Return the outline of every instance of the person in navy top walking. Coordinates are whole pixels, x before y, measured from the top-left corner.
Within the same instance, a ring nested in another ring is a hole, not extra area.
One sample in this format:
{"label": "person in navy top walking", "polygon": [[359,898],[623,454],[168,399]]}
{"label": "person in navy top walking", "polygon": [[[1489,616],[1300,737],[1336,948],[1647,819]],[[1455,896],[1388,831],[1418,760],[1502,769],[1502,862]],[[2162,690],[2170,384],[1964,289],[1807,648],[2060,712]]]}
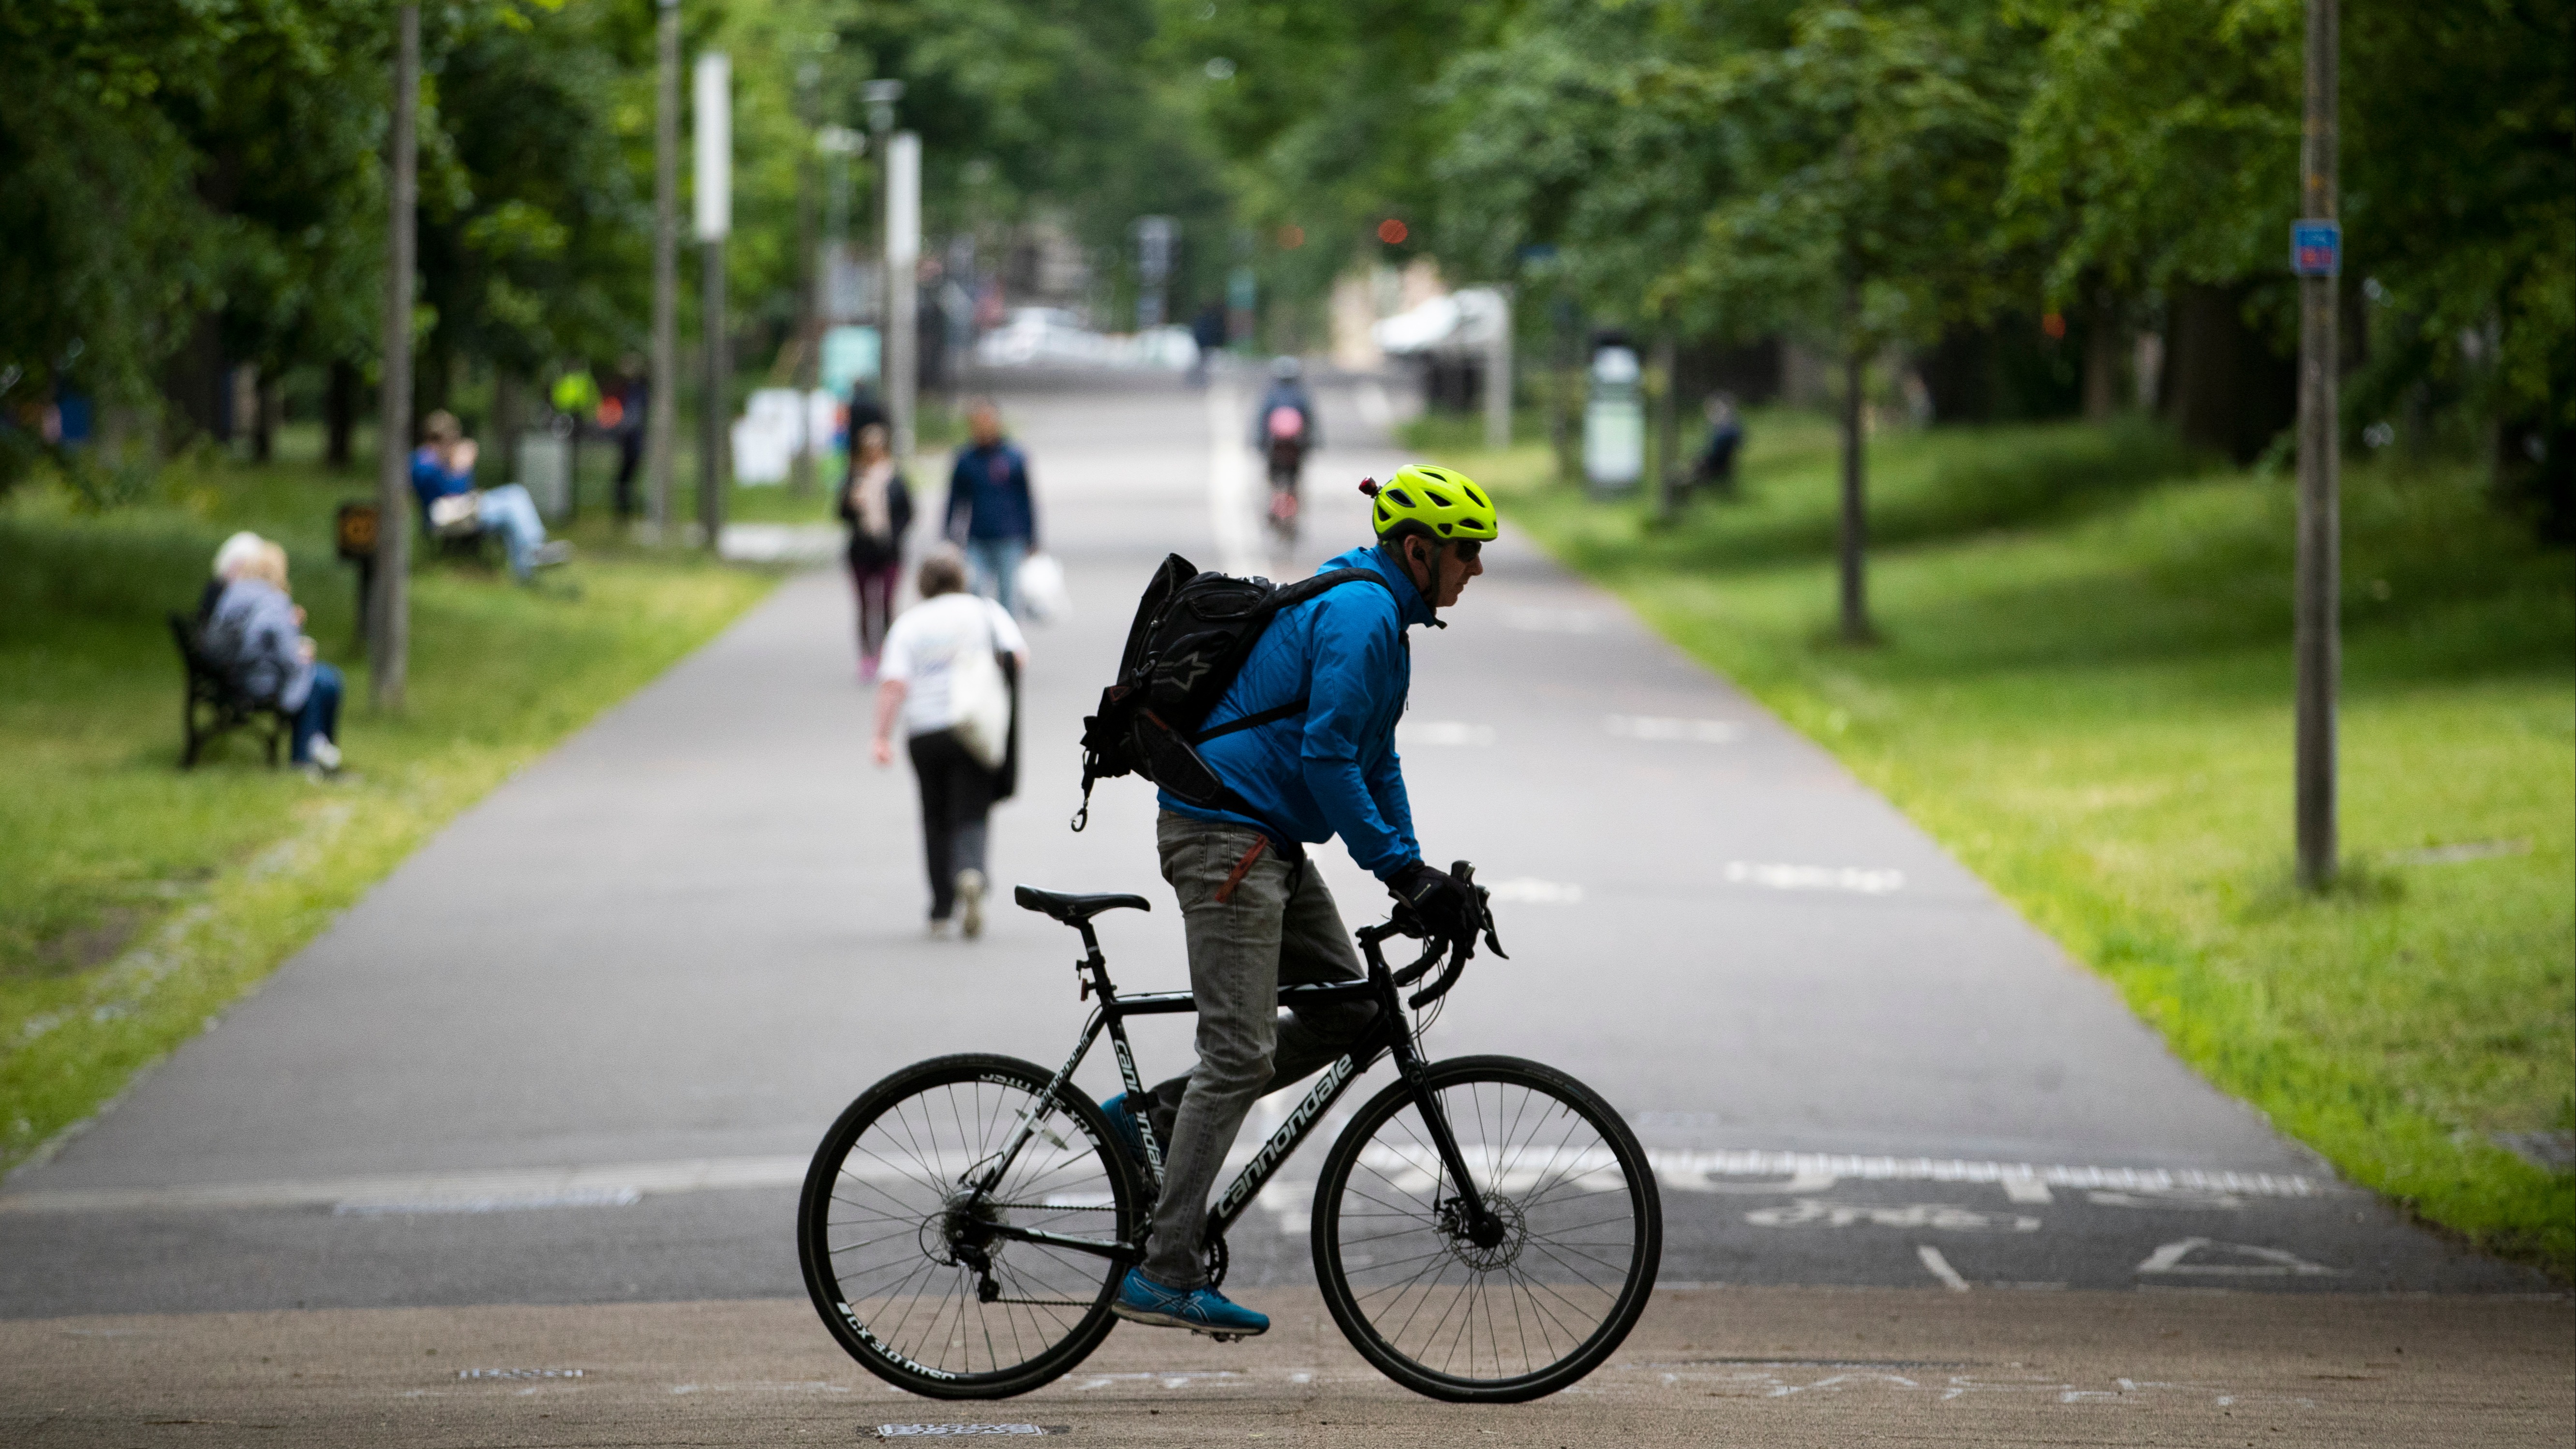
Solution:
{"label": "person in navy top walking", "polygon": [[998,408],[988,399],[977,399],[968,410],[971,444],[957,455],[950,480],[945,532],[965,553],[974,589],[1016,614],[1015,580],[1019,564],[1037,545],[1036,516],[1026,456],[1005,438]]}

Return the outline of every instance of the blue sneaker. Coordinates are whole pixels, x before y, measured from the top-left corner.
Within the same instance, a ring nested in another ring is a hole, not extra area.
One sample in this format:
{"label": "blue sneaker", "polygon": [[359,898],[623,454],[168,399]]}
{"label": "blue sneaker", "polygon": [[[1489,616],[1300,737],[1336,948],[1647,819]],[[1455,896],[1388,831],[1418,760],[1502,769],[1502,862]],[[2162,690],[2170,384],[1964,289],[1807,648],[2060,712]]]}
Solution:
{"label": "blue sneaker", "polygon": [[1186,1291],[1166,1288],[1133,1269],[1125,1277],[1112,1309],[1118,1317],[1150,1325],[1183,1328],[1224,1341],[1261,1334],[1270,1327],[1267,1316],[1233,1303],[1209,1286]]}
{"label": "blue sneaker", "polygon": [[1127,1094],[1123,1092],[1099,1103],[1100,1108],[1108,1118],[1113,1131],[1132,1162],[1142,1171],[1147,1166],[1145,1145],[1143,1135],[1127,1105]]}

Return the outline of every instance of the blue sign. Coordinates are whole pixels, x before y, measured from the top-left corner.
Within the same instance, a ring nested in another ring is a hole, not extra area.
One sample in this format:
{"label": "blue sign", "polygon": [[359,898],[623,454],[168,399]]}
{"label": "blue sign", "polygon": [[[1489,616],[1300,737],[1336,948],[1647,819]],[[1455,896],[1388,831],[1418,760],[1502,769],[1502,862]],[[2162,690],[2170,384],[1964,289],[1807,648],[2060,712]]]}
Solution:
{"label": "blue sign", "polygon": [[2295,275],[2302,277],[2334,277],[2340,273],[2340,224],[2331,220],[2302,219],[2294,222],[2292,230],[2291,266]]}

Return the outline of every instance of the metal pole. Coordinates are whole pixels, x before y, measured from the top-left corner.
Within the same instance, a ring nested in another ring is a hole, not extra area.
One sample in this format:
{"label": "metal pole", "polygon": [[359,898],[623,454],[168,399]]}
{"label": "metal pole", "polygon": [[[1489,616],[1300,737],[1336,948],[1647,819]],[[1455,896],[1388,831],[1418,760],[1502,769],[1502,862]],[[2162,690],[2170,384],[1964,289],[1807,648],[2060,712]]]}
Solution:
{"label": "metal pole", "polygon": [[712,552],[719,547],[729,460],[729,365],[726,307],[725,241],[730,229],[731,197],[730,82],[729,56],[709,50],[697,58],[694,77],[695,231],[702,255],[701,327],[704,352],[698,518],[705,546]]}
{"label": "metal pole", "polygon": [[651,360],[646,430],[650,530],[657,539],[665,538],[671,522],[672,484],[675,461],[677,389],[677,196],[680,30],[678,0],[660,0],[655,145],[655,214]]}
{"label": "metal pole", "polygon": [[1487,450],[1500,451],[1509,447],[1511,441],[1514,355],[1513,296],[1510,287],[1498,284],[1493,290],[1500,302],[1494,336],[1490,339],[1486,361],[1484,424],[1484,442]]}
{"label": "metal pole", "polygon": [[[2296,600],[2294,647],[2296,658],[2296,831],[2299,880],[2311,890],[2330,886],[2338,870],[2337,771],[2337,697],[2339,686],[2339,479],[2337,278],[2327,269],[2302,265]],[[2303,218],[2331,223],[2338,218],[2338,0],[2307,0],[2306,105],[2302,162]]]}
{"label": "metal pole", "polygon": [[[815,223],[816,199],[814,147],[799,147],[797,167],[797,362],[792,380],[798,394],[796,448],[791,461],[790,492],[799,497],[812,494],[815,484],[814,438],[810,437],[808,396],[814,385],[819,344]],[[815,91],[820,79],[820,64],[808,60],[798,71],[799,117],[810,129],[817,124],[813,114]]]}
{"label": "metal pole", "polygon": [[916,436],[917,351],[916,300],[920,238],[919,137],[910,131],[891,135],[884,157],[886,177],[886,271],[888,283],[884,361],[886,383],[885,396],[895,457],[909,459]]}
{"label": "metal pole", "polygon": [[707,548],[715,549],[722,524],[728,408],[725,303],[725,241],[718,239],[702,242],[702,307],[703,359],[698,515]]}
{"label": "metal pole", "polygon": [[879,331],[877,394],[888,415],[889,443],[897,460],[909,459],[908,417],[897,407],[893,391],[894,331],[891,318],[893,285],[891,270],[886,264],[893,242],[888,224],[892,203],[890,143],[896,107],[906,88],[901,80],[879,79],[866,82],[860,90],[868,112],[872,166],[872,213],[878,228],[876,253],[878,282],[873,319]]}
{"label": "metal pole", "polygon": [[404,706],[407,677],[408,623],[407,591],[409,519],[413,506],[409,478],[412,391],[411,324],[416,256],[416,119],[419,67],[419,7],[407,3],[399,8],[389,166],[391,175],[380,403],[378,510],[373,605],[368,612],[371,695],[379,710],[398,711]]}

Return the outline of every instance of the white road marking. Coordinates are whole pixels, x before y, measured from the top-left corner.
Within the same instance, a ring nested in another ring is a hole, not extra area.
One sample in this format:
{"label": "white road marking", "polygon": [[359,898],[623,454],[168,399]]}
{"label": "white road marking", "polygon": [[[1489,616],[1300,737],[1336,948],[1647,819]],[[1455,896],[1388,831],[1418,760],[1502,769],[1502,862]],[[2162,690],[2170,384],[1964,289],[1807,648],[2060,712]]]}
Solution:
{"label": "white road marking", "polygon": [[[2271,1276],[2341,1276],[2342,1271],[2304,1260],[2284,1250],[2251,1245],[2216,1242],[2203,1237],[2192,1237],[2161,1245],[2134,1270],[2141,1275]],[[2193,1262],[2190,1255],[2203,1250],[2234,1255],[2249,1262]]]}
{"label": "white road marking", "polygon": [[2035,1176],[2010,1176],[1999,1180],[2008,1200],[2015,1203],[2047,1204],[2053,1202],[2053,1195],[2048,1185]]}
{"label": "white road marking", "polygon": [[1426,721],[1401,725],[1398,734],[1399,748],[1460,746],[1479,747],[1494,745],[1497,736],[1493,726],[1453,721]]}
{"label": "white road marking", "polygon": [[1579,904],[1583,899],[1583,888],[1578,884],[1554,882],[1532,878],[1511,878],[1491,882],[1487,887],[1493,901],[1523,904]]}
{"label": "white road marking", "polygon": [[1681,742],[1715,744],[1732,742],[1741,735],[1741,727],[1734,722],[1716,719],[1643,716],[1612,714],[1604,718],[1605,729],[1614,736],[1653,742]]}
{"label": "white road marking", "polygon": [[[773,1156],[132,1188],[67,1189],[0,1194],[0,1214],[269,1209],[339,1205],[456,1204],[485,1199],[529,1199],[632,1192],[648,1197],[687,1192],[790,1187],[801,1184],[810,1161],[803,1156]],[[1766,1192],[1812,1197],[1842,1180],[2002,1184],[2031,1181],[2059,1189],[2178,1195],[2172,1206],[2184,1206],[2188,1197],[2307,1198],[2334,1189],[2298,1175],[2153,1167],[2117,1167],[1755,1150],[1649,1148],[1647,1162],[1666,1189],[1696,1192]],[[1227,1160],[1228,1172],[1248,1161],[1264,1134],[1256,1118]],[[1599,1161],[1560,1166],[1565,1172],[1591,1171],[1611,1165],[1606,1155]],[[1342,1123],[1328,1119],[1308,1147],[1337,1135]],[[1726,1178],[1785,1179],[1767,1183],[1719,1183]],[[1638,1114],[1647,1126],[1676,1113]],[[1486,1149],[1465,1143],[1471,1162]]]}
{"label": "white road marking", "polygon": [[1965,1278],[1959,1274],[1937,1247],[1927,1244],[1917,1246],[1917,1257],[1925,1268],[1949,1290],[1962,1293],[1971,1291],[1971,1286]]}
{"label": "white road marking", "polygon": [[1249,453],[1238,433],[1245,406],[1230,381],[1216,380],[1207,388],[1207,420],[1209,431],[1208,504],[1220,571],[1240,576],[1252,575],[1260,568],[1259,526],[1255,518]]}
{"label": "white road marking", "polygon": [[2161,1192],[2151,1191],[2129,1192],[2110,1190],[2093,1191],[2087,1194],[2088,1200],[2098,1206],[2161,1210],[2240,1210],[2246,1205],[2243,1199],[2230,1193],[2175,1189]]}
{"label": "white road marking", "polygon": [[642,1201],[642,1192],[631,1186],[572,1189],[567,1191],[417,1197],[388,1200],[348,1199],[334,1204],[333,1213],[338,1216],[380,1216],[483,1213],[567,1207],[629,1206]]}
{"label": "white road marking", "polygon": [[0,1213],[40,1213],[285,1208],[344,1204],[395,1204],[548,1197],[630,1191],[646,1195],[712,1190],[790,1186],[802,1183],[808,1161],[803,1156],[693,1160],[568,1168],[510,1169],[148,1188],[65,1190],[0,1195]]}
{"label": "white road marking", "polygon": [[1886,894],[1902,889],[1906,878],[1901,870],[1852,867],[1834,867],[1730,861],[1725,868],[1724,879],[1732,883],[1749,884],[1775,890],[1839,890],[1865,894]]}
{"label": "white road marking", "polygon": [[2038,1232],[2042,1225],[2040,1218],[2018,1214],[1990,1214],[1953,1204],[1920,1203],[1897,1206],[1832,1202],[1803,1197],[1789,1206],[1753,1210],[1743,1215],[1749,1224],[1767,1227],[1827,1226],[1836,1228],[1870,1226],[1973,1232],[1999,1229],[2020,1233]]}
{"label": "white road marking", "polygon": [[2022,1180],[2069,1190],[2218,1193],[2247,1197],[2305,1198],[2331,1190],[2300,1175],[2153,1167],[2116,1167],[1753,1150],[1648,1149],[1663,1184],[1684,1190],[1708,1190],[1710,1177],[1787,1177],[1794,1181],[1777,1185],[1783,1192],[1819,1181],[1826,1185],[1842,1179],[2003,1184]]}

